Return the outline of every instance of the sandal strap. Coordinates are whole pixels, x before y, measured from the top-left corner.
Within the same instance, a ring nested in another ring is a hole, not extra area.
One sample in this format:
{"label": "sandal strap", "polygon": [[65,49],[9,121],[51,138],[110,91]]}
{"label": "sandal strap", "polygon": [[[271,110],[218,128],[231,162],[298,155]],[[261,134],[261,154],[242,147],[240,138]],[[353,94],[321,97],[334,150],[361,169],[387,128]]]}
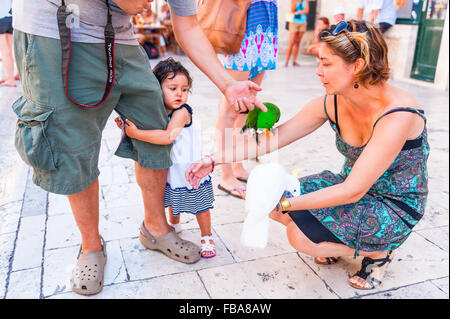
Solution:
{"label": "sandal strap", "polygon": [[326,257],[327,263],[329,264],[333,264],[338,262],[338,258],[334,257]]}
{"label": "sandal strap", "polygon": [[206,244],[202,244],[201,248],[201,252],[208,251],[215,251],[215,245],[213,245],[209,243],[204,243]]}
{"label": "sandal strap", "polygon": [[381,285],[382,283],[383,282],[369,275],[365,280],[366,280],[366,282],[370,284],[372,288],[376,288],[374,287]]}
{"label": "sandal strap", "polygon": [[213,236],[202,236],[201,239],[202,240],[206,241],[204,242],[209,242],[209,240],[213,240],[212,237]]}
{"label": "sandal strap", "polygon": [[386,257],[385,258],[373,259],[369,257],[364,257],[362,261],[361,268],[359,271],[354,274],[354,276],[357,276],[367,281],[368,276],[369,277],[373,279],[371,280],[380,281],[372,277],[370,277],[371,272],[372,274],[372,269],[369,270],[371,271],[367,271],[368,266],[370,265],[374,265],[378,267],[381,267],[387,263],[389,263],[393,260],[390,258],[393,250],[389,251]]}

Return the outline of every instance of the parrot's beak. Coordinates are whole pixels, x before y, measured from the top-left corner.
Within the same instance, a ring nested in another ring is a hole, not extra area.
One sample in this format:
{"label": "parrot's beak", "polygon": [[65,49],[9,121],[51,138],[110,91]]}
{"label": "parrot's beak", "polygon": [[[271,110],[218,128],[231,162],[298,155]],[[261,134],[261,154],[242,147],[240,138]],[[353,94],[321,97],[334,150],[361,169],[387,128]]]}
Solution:
{"label": "parrot's beak", "polygon": [[268,136],[272,136],[273,135],[269,129],[266,129],[265,131],[265,135]]}

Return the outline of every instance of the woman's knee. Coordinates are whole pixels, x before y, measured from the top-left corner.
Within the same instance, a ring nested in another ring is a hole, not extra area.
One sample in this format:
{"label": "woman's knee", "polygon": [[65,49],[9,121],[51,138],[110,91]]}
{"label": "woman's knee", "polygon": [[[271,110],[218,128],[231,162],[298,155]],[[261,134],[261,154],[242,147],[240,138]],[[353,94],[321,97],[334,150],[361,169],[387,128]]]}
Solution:
{"label": "woman's knee", "polygon": [[314,243],[305,236],[293,221],[291,223],[287,225],[286,231],[289,243],[291,244],[291,246],[300,252],[310,254],[314,249],[316,245],[315,243]]}

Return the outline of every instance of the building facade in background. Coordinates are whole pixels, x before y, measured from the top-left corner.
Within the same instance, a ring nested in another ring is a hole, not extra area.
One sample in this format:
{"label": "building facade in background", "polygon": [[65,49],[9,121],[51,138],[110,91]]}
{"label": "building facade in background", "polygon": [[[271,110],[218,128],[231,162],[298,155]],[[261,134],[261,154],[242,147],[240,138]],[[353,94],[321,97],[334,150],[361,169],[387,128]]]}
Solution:
{"label": "building facade in background", "polygon": [[[392,72],[392,79],[409,81],[422,85],[449,91],[449,47],[448,0],[392,0],[397,9],[397,20],[395,25],[384,34],[389,47],[389,56]],[[334,10],[338,7],[343,7],[346,14],[346,19],[355,19],[358,7],[358,0],[310,0],[315,11],[310,14],[310,18],[325,16],[332,22]],[[288,31],[284,30],[285,16],[289,9],[290,1],[286,0],[278,1],[279,7],[280,53],[287,47],[289,36]],[[302,53],[306,53],[306,49],[313,40],[313,31],[309,29],[302,42]]]}
{"label": "building facade in background", "polygon": [[[449,40],[448,9],[448,0],[392,0],[397,9],[397,23],[384,34],[389,47],[389,57],[392,73],[392,78],[396,80],[410,81],[417,84],[449,91]],[[309,0],[311,11],[308,17],[308,30],[302,39],[301,52],[306,54],[306,48],[313,42],[315,21],[318,17],[327,16],[333,24],[333,13],[337,7],[342,7],[346,14],[346,19],[356,19],[359,0]],[[279,51],[282,55],[288,46],[289,32],[285,29],[286,17],[290,7],[290,0],[278,0],[279,14]],[[153,7],[158,11],[166,0],[154,0]],[[369,14],[367,9],[365,15]]]}

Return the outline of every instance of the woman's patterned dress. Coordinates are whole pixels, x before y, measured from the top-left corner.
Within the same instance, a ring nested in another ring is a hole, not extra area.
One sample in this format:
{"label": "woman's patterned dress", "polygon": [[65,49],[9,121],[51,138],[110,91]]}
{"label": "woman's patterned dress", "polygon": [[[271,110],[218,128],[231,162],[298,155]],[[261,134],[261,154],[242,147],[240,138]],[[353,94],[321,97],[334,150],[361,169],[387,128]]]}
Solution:
{"label": "woman's patterned dress", "polygon": [[[359,251],[386,251],[398,248],[406,239],[413,228],[424,214],[428,191],[427,161],[430,149],[427,139],[427,132],[426,127],[417,139],[407,141],[398,155],[391,165],[358,202],[335,207],[308,210],[314,216],[341,241],[348,246],[355,249],[355,257],[359,255]],[[300,178],[302,194],[310,193],[323,188],[342,183],[350,173],[351,169],[366,146],[357,147],[347,144],[340,135],[338,123],[333,123],[327,115],[331,126],[336,133],[336,143],[338,151],[346,158],[340,173],[336,174],[326,171],[313,175]],[[405,111],[418,114],[426,121],[423,111],[410,108],[396,108],[382,115],[374,125],[384,116],[393,112]],[[337,107],[335,98],[335,113],[337,117]]]}

